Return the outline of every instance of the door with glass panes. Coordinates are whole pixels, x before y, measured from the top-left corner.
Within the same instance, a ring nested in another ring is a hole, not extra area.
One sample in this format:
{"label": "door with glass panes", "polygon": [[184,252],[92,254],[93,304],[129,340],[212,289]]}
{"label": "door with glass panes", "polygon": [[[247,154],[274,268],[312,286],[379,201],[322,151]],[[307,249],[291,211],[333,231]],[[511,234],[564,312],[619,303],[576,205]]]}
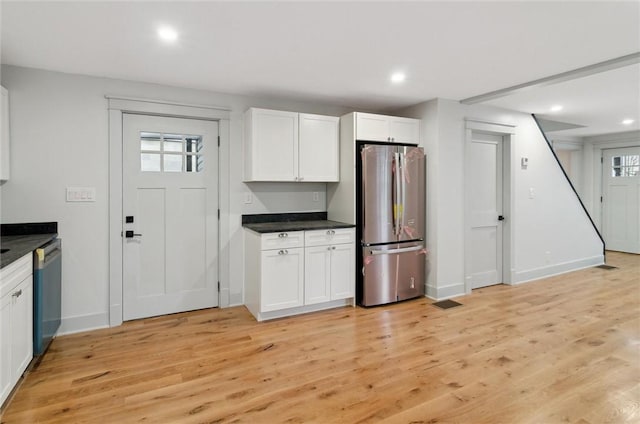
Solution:
{"label": "door with glass panes", "polygon": [[123,319],[128,320],[218,306],[217,276],[218,272],[218,171],[218,122],[211,121],[129,114],[123,114]]}
{"label": "door with glass panes", "polygon": [[612,250],[640,254],[640,147],[628,147],[630,148],[607,149],[603,151],[603,234],[607,250]]}

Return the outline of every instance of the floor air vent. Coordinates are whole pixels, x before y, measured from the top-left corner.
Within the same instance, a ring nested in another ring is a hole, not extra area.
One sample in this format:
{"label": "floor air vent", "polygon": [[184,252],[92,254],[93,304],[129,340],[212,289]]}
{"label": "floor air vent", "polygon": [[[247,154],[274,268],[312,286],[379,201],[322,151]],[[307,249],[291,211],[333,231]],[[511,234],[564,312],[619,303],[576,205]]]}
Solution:
{"label": "floor air vent", "polygon": [[607,270],[618,269],[617,267],[609,265],[599,265],[595,267],[598,268]]}
{"label": "floor air vent", "polygon": [[432,305],[438,307],[442,309],[447,309],[459,306],[463,305],[462,304],[452,300],[442,300],[444,301],[440,301],[432,303]]}

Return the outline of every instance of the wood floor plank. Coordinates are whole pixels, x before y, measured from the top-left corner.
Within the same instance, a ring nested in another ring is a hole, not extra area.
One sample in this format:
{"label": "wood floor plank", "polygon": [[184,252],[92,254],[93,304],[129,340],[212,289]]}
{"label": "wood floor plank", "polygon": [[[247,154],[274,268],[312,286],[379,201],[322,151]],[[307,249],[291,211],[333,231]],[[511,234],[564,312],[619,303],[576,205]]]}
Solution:
{"label": "wood floor plank", "polygon": [[257,323],[244,307],[204,310],[128,322],[119,327],[56,338],[39,366],[28,373],[14,396],[2,411],[1,423],[233,423],[374,423],[582,423],[640,423],[640,256],[609,252],[606,262],[619,268],[611,270],[592,268],[515,286],[501,285],[474,290],[473,294],[455,299],[464,305],[442,311],[425,298],[374,308],[343,308]]}

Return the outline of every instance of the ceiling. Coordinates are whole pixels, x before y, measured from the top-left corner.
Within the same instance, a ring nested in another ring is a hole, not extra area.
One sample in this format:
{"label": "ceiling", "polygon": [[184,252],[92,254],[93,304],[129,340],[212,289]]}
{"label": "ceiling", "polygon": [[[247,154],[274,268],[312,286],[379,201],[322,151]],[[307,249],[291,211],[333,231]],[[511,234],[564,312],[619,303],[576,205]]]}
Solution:
{"label": "ceiling", "polygon": [[[142,1],[22,2],[2,0],[1,61],[6,64],[254,96],[273,96],[373,111],[390,111],[438,97],[458,100],[490,92],[640,51],[640,2],[572,1],[485,2],[331,1],[230,2]],[[584,106],[586,92],[602,94],[609,103],[593,102],[610,110],[616,102],[608,88],[619,94],[635,90],[636,107],[625,114],[638,114],[638,74],[619,70],[626,78],[612,77],[608,83],[595,76],[583,78],[586,86],[546,86],[540,93],[518,94],[488,103],[531,112],[544,112],[548,102],[563,102],[567,115],[556,117],[586,123],[572,104]],[[172,25],[180,34],[175,44],[164,44],[155,36],[159,25]],[[403,70],[408,78],[401,84],[390,83],[390,74]],[[590,111],[598,120],[604,116]]]}
{"label": "ceiling", "polygon": [[[640,63],[560,83],[514,93],[485,103],[510,109],[536,114],[538,118],[572,124],[580,127],[547,132],[553,138],[580,137],[636,130],[640,130]],[[620,123],[625,119],[634,119],[633,123],[628,126]],[[562,110],[554,112],[550,109],[557,104],[563,106]]]}

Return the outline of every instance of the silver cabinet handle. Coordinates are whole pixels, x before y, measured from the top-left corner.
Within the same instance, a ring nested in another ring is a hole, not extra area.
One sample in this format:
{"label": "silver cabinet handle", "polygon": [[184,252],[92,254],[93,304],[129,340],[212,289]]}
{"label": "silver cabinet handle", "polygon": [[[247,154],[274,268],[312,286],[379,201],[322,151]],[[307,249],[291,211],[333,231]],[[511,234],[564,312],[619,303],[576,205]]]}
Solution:
{"label": "silver cabinet handle", "polygon": [[16,298],[20,297],[22,294],[22,289],[18,290],[18,291],[13,293],[12,296]]}
{"label": "silver cabinet handle", "polygon": [[282,233],[278,234],[278,237],[281,238],[287,238],[288,236],[288,234],[286,233]]}
{"label": "silver cabinet handle", "polygon": [[331,234],[334,235],[335,235],[335,230],[331,230]]}
{"label": "silver cabinet handle", "polygon": [[333,245],[332,250],[335,250],[337,248],[334,246]]}
{"label": "silver cabinet handle", "polygon": [[326,248],[328,249],[326,250],[329,250],[330,252],[331,248],[330,246]]}
{"label": "silver cabinet handle", "polygon": [[288,254],[288,250],[281,250],[277,253],[280,255],[284,255]]}

